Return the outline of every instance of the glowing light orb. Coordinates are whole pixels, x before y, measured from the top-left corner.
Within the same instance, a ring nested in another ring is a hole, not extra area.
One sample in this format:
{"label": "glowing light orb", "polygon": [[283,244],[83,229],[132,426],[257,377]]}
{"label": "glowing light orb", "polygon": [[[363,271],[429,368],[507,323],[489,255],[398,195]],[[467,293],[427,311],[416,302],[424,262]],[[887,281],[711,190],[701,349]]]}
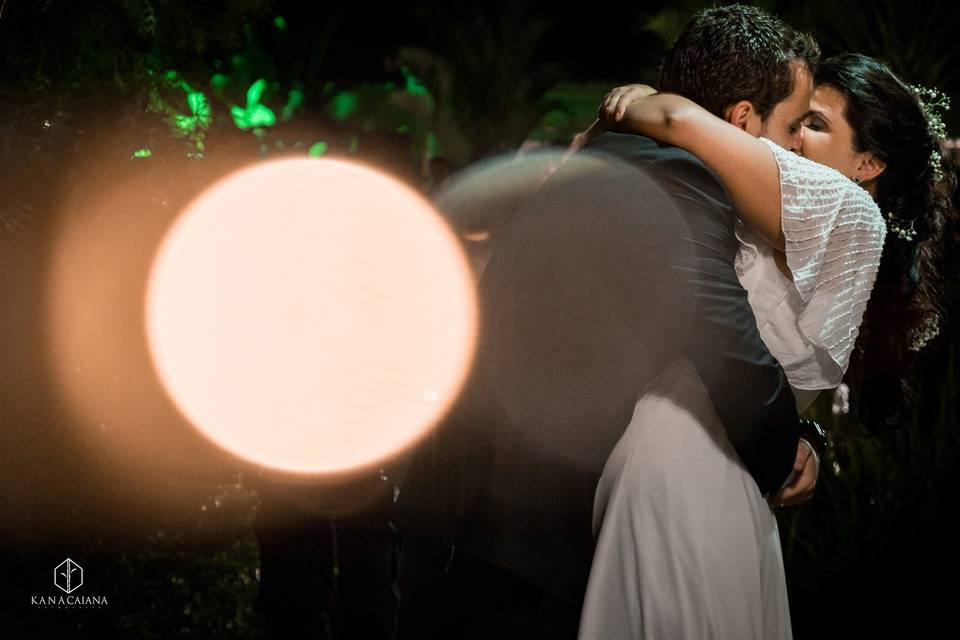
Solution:
{"label": "glowing light orb", "polygon": [[147,335],[156,371],[172,400],[194,426],[232,454],[264,466],[300,473],[336,473],[374,464],[411,445],[442,417],[460,390],[473,355],[476,335],[476,300],[470,268],[452,232],[426,200],[401,183],[371,169],[345,161],[300,159],[260,164],[222,180],[190,204],[163,241],[152,268],[146,304]]}

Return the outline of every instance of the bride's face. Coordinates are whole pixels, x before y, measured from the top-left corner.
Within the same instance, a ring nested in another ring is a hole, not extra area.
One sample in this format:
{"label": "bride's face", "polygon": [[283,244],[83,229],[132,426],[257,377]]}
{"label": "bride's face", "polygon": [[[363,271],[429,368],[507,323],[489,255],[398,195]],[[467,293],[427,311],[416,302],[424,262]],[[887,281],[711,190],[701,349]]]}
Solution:
{"label": "bride's face", "polygon": [[810,110],[803,122],[803,127],[801,151],[802,155],[821,164],[831,167],[852,179],[857,177],[862,155],[855,150],[853,143],[853,131],[846,119],[846,98],[841,92],[828,85],[819,85],[815,89],[810,102]]}

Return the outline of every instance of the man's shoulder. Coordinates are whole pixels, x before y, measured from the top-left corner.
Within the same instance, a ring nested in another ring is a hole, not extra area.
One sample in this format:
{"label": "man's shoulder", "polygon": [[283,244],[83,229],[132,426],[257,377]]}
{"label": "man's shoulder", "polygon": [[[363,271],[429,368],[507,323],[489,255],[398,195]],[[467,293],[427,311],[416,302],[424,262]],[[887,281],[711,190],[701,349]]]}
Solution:
{"label": "man's shoulder", "polygon": [[667,179],[674,184],[685,184],[722,201],[728,201],[718,176],[694,155],[678,147],[661,145],[652,139],[637,135],[607,132],[603,132],[595,137],[586,148],[593,152],[609,155],[632,164],[644,167],[645,171],[655,179]]}
{"label": "man's shoulder", "polygon": [[587,147],[591,151],[609,154],[623,159],[645,163],[652,163],[673,160],[702,164],[695,156],[680,148],[667,145],[662,145],[649,138],[637,135],[611,132],[603,132],[596,136]]}
{"label": "man's shoulder", "polygon": [[680,170],[691,175],[698,175],[703,178],[717,179],[715,174],[695,156],[687,151],[677,147],[660,144],[649,138],[637,135],[609,132],[603,132],[594,138],[587,148],[592,151],[610,155],[626,161],[641,165],[653,170],[660,169]]}

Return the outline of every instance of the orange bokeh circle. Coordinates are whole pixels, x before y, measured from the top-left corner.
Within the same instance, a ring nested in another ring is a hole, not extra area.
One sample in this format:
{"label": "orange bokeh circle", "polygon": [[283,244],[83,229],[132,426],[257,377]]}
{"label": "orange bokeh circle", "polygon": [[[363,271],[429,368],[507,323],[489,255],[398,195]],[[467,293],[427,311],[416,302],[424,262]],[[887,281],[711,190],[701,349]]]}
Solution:
{"label": "orange bokeh circle", "polygon": [[459,393],[473,357],[477,330],[476,298],[470,268],[452,231],[429,203],[412,189],[378,171],[355,163],[325,159],[295,159],[258,164],[219,181],[189,205],[164,238],[151,269],[146,305],[147,336],[155,370],[171,399],[188,420],[214,442],[239,457],[263,466],[298,473],[337,473],[376,464],[409,447],[437,423]]}

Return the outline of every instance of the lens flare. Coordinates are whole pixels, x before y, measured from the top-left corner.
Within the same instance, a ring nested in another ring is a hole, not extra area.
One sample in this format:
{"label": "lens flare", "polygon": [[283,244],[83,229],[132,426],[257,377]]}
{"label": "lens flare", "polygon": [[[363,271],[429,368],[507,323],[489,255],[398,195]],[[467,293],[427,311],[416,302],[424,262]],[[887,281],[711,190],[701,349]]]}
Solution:
{"label": "lens flare", "polygon": [[151,269],[146,302],[147,337],[156,371],[171,399],[191,423],[213,441],[241,458],[268,467],[297,473],[330,474],[373,465],[410,446],[443,416],[460,390],[473,356],[477,329],[475,290],[469,266],[452,231],[426,200],[396,180],[359,164],[323,159],[297,159],[258,164],[220,181],[191,203],[163,240]]}
{"label": "lens flare", "polygon": [[480,390],[474,412],[490,412],[478,424],[505,447],[522,447],[599,474],[628,421],[644,385],[680,354],[693,312],[693,279],[687,275],[701,269],[695,241],[676,202],[687,195],[671,193],[671,182],[652,170],[586,149],[570,156],[553,150],[491,159],[453,176],[436,194],[437,205],[461,234],[479,278],[480,319],[483,328],[472,387]]}

